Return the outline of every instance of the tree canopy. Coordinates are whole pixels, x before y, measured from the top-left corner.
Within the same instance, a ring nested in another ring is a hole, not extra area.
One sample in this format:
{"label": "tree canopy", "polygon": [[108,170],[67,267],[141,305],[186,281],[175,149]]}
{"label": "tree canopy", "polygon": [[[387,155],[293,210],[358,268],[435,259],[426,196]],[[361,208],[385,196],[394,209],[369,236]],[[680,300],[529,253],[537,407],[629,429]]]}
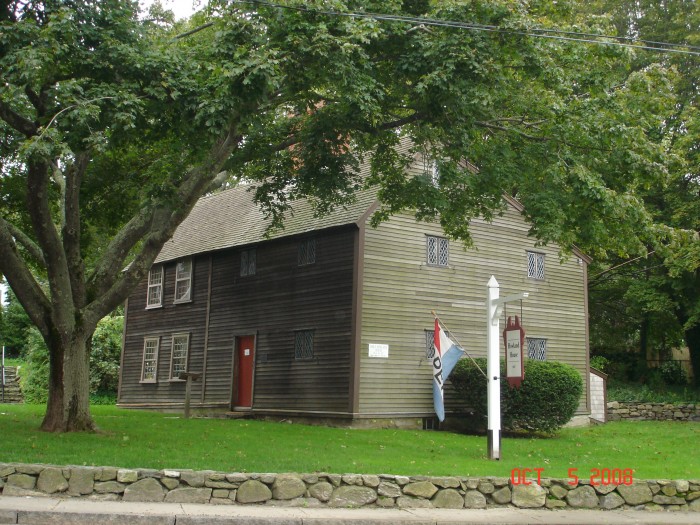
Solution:
{"label": "tree canopy", "polygon": [[[47,344],[50,357],[49,402],[43,429],[80,430],[93,428],[88,406],[87,344],[98,321],[126,299],[131,289],[145,277],[158,252],[201,195],[244,177],[256,185],[256,200],[281,226],[282,212],[300,198],[311,198],[319,214],[349,201],[360,186],[376,185],[382,204],[377,220],[401,209],[413,209],[420,220],[439,220],[448,235],[469,242],[468,220],[477,217],[491,218],[503,208],[502,194],[517,196],[525,204],[533,235],[542,242],[558,242],[564,249],[576,244],[595,256],[639,254],[650,245],[682,243],[684,232],[664,223],[660,228],[645,191],[667,181],[674,155],[657,136],[677,102],[676,70],[662,65],[637,66],[638,52],[629,49],[537,37],[535,28],[550,27],[608,33],[614,30],[610,19],[579,15],[567,2],[357,0],[285,1],[278,5],[216,1],[189,21],[175,24],[161,13],[140,17],[132,1],[14,0],[0,16],[0,268]],[[441,178],[436,186],[429,177],[407,177],[408,159],[393,148],[402,137],[410,137],[416,149],[436,160]],[[425,19],[461,22],[465,27],[447,27],[406,20],[417,15]],[[360,161],[370,162],[371,176],[361,180],[355,171]],[[377,12],[393,15],[394,19],[350,15]]]}

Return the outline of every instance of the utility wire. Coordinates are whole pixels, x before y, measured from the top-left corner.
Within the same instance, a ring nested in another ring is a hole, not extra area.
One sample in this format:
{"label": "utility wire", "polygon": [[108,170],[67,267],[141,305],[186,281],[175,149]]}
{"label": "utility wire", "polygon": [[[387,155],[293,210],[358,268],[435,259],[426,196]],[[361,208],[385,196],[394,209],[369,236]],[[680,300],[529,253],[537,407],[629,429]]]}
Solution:
{"label": "utility wire", "polygon": [[[528,31],[504,28],[497,26],[463,22],[377,13],[347,12],[313,9],[305,7],[278,4],[261,0],[231,0],[232,3],[255,5],[322,15],[355,18],[362,18],[409,23],[418,27],[425,26],[447,27],[505,34],[544,38],[554,40],[567,41],[630,48],[669,53],[685,54],[695,56],[700,56],[700,47],[683,44],[641,40],[625,37],[541,28],[534,28]],[[596,37],[594,39],[585,37]]]}

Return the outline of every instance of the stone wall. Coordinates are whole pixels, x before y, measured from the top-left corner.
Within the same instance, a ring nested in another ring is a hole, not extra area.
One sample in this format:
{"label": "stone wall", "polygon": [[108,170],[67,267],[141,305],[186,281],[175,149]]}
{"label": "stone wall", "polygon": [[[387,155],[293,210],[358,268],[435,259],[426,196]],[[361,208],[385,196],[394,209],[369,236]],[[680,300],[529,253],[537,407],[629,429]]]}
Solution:
{"label": "stone wall", "polygon": [[700,404],[682,404],[678,405],[667,403],[622,402],[615,401],[607,403],[607,421],[632,420],[658,420],[681,421],[700,421]]}
{"label": "stone wall", "polygon": [[315,507],[479,508],[509,506],[524,508],[560,508],[700,511],[700,480],[653,480],[637,481],[631,485],[610,485],[594,486],[581,482],[572,487],[567,479],[545,479],[514,485],[509,478],[410,477],[388,475],[328,474],[266,474],[226,473],[210,471],[125,469],[102,467],[70,467],[17,464],[0,464],[0,493],[4,496],[83,497],[91,500],[220,504],[225,505],[258,504]]}

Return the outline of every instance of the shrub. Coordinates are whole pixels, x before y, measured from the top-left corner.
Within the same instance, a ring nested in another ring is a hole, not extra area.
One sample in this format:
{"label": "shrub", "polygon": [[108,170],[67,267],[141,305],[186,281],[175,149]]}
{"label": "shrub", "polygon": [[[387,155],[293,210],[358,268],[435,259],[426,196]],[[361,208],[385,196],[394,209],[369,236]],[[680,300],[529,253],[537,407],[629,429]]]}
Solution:
{"label": "shrub", "polygon": [[686,385],[688,382],[688,376],[680,361],[665,361],[659,368],[660,375],[666,384],[671,385]]}
{"label": "shrub", "polygon": [[590,366],[601,372],[606,372],[606,368],[610,365],[610,360],[603,356],[598,355],[590,357]]}
{"label": "shrub", "polygon": [[[100,321],[93,336],[90,357],[90,396],[92,404],[114,404],[117,392],[121,349],[121,341],[123,325],[123,316],[106,317]],[[48,351],[40,334],[36,328],[31,328],[28,333],[27,344],[27,365],[22,374],[21,383],[24,398],[26,403],[46,403],[48,395],[49,361]]]}
{"label": "shrub", "polygon": [[39,332],[35,327],[31,327],[27,333],[26,351],[27,353],[27,366],[23,368],[20,381],[23,396],[25,403],[46,403],[48,396],[49,360],[48,351]]}
{"label": "shrub", "polygon": [[[505,363],[501,361],[501,402],[502,426],[503,430],[554,433],[570,420],[577,408],[583,389],[583,382],[579,373],[569,365],[554,361],[546,361],[526,360],[525,365],[525,378],[520,388],[510,388],[505,378]],[[451,381],[457,392],[475,412],[478,417],[485,421],[487,417],[487,390],[486,379],[470,359],[463,359],[458,362],[450,377]],[[476,360],[482,369],[486,371],[486,360],[482,358]]]}

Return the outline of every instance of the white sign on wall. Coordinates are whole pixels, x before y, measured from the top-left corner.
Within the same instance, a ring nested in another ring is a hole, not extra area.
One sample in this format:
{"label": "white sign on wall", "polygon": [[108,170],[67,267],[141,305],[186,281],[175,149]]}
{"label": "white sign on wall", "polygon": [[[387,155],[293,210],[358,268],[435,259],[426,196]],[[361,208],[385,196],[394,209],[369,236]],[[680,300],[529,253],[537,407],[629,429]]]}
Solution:
{"label": "white sign on wall", "polygon": [[389,345],[385,344],[369,344],[369,357],[374,358],[389,358]]}

